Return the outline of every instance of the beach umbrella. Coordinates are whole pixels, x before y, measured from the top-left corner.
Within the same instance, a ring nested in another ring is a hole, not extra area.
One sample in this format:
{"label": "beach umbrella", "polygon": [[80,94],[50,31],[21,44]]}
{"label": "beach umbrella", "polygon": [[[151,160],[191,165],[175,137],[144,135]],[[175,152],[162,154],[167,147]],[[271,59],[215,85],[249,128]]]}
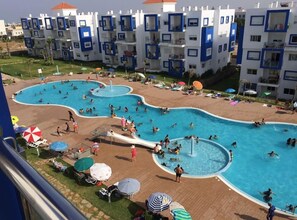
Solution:
{"label": "beach umbrella", "polygon": [[41,131],[38,127],[32,126],[34,127],[30,127],[26,129],[23,133],[24,140],[25,138],[26,140],[26,141],[30,143],[38,141],[41,137]]}
{"label": "beach umbrella", "polygon": [[251,90],[248,90],[246,91],[243,92],[244,96],[245,94],[252,95],[256,95],[257,93],[257,91]]}
{"label": "beach umbrella", "polygon": [[74,169],[79,172],[80,172],[84,171],[88,169],[94,164],[94,160],[92,158],[88,157],[83,157],[85,158],[82,158],[76,161],[74,165]]}
{"label": "beach umbrella", "polygon": [[57,142],[52,142],[49,147],[51,149],[49,150],[58,151],[64,151],[68,148],[68,144],[64,142],[60,141],[55,141]]}
{"label": "beach umbrella", "polygon": [[236,92],[236,90],[232,88],[229,88],[224,91],[227,93],[232,93]]}
{"label": "beach umbrella", "polygon": [[172,198],[168,195],[165,193],[164,193],[157,192],[150,195],[147,201],[147,206],[148,210],[154,213],[159,213],[169,208],[170,203],[172,202]]}
{"label": "beach umbrella", "polygon": [[98,72],[102,70],[102,68],[99,68],[99,67],[94,70],[97,72]]}
{"label": "beach umbrella", "polygon": [[20,119],[16,116],[11,116],[12,124],[15,125],[19,120]]}
{"label": "beach umbrella", "polygon": [[145,75],[142,73],[137,73],[135,74],[141,77],[141,78],[145,78]]}
{"label": "beach umbrella", "polygon": [[266,96],[268,96],[272,93],[270,92],[265,92],[263,94]]}
{"label": "beach umbrella", "polygon": [[121,194],[125,195],[130,196],[136,193],[140,190],[140,182],[138,180],[131,178],[128,178],[121,180],[118,185],[118,189]]}
{"label": "beach umbrella", "polygon": [[15,133],[23,133],[26,129],[27,131],[27,127],[20,126],[15,128],[14,129]]}
{"label": "beach umbrella", "polygon": [[176,209],[185,209],[181,204],[175,201],[171,203],[169,207],[171,212],[173,210]]}
{"label": "beach umbrella", "polygon": [[194,80],[193,85],[197,90],[202,90],[203,88],[203,86],[201,82],[199,81],[195,81]]}
{"label": "beach umbrella", "polygon": [[86,71],[88,69],[86,67],[82,67],[81,69],[82,71]]}
{"label": "beach umbrella", "polygon": [[176,84],[183,86],[184,84],[185,86],[185,82],[181,81]]}
{"label": "beach umbrella", "polygon": [[175,209],[171,211],[174,220],[192,220],[192,218],[188,212],[184,209],[180,208],[176,209]]}
{"label": "beach umbrella", "polygon": [[107,181],[110,177],[112,173],[111,167],[107,165],[104,163],[94,163],[90,168],[90,175],[95,179],[99,181]]}
{"label": "beach umbrella", "polygon": [[109,67],[108,72],[115,72],[115,69],[111,68],[110,69]]}
{"label": "beach umbrella", "polygon": [[156,76],[154,75],[150,75],[149,78],[152,79],[156,79]]}

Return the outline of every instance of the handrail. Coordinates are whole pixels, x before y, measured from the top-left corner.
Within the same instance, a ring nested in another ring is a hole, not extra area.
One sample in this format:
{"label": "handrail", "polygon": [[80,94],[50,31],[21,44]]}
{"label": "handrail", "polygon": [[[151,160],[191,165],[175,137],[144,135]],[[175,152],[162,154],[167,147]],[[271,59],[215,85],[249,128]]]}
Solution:
{"label": "handrail", "polygon": [[74,219],[78,220],[83,219],[87,218],[77,209],[63,196],[53,187],[35,170],[18,154],[16,150],[6,142],[3,138],[0,142],[0,168],[7,176],[12,182],[15,186],[23,195],[35,211],[44,219]]}

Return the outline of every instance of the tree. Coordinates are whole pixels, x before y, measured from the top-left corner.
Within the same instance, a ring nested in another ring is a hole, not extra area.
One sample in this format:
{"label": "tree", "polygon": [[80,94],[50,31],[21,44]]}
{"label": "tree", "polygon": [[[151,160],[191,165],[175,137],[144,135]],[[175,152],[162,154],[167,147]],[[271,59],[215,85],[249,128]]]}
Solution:
{"label": "tree", "polygon": [[53,42],[54,44],[54,39],[53,39],[49,37],[46,42],[47,42],[48,50],[48,62],[50,65],[54,64],[53,54],[52,47]]}
{"label": "tree", "polygon": [[31,58],[27,60],[28,68],[28,72],[30,76],[30,78],[32,78],[31,71],[31,67],[34,61],[34,60],[35,59]]}
{"label": "tree", "polygon": [[190,82],[194,75],[196,75],[196,74],[194,70],[195,69],[190,69],[188,72],[188,87],[190,84]]}
{"label": "tree", "polygon": [[9,42],[11,41],[10,37],[6,37],[2,39],[3,43],[4,41],[6,45],[6,49],[8,58],[12,57],[11,56]]}

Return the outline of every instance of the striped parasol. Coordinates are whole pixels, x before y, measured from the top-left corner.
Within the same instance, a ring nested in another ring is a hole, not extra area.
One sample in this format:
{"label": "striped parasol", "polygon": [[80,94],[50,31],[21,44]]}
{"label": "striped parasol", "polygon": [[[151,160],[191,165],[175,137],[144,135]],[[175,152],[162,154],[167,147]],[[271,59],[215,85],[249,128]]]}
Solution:
{"label": "striped parasol", "polygon": [[184,209],[182,209],[178,208],[180,209],[175,209],[171,211],[173,215],[173,220],[192,220],[192,218],[188,212]]}
{"label": "striped parasol", "polygon": [[150,195],[147,201],[147,206],[148,210],[154,213],[159,213],[169,208],[170,203],[172,202],[172,198],[168,195],[165,193],[164,193],[157,192]]}
{"label": "striped parasol", "polygon": [[41,135],[41,130],[37,127],[30,127],[24,131],[23,134],[24,139],[26,139],[26,141],[30,143],[38,141],[41,137],[42,133]]}

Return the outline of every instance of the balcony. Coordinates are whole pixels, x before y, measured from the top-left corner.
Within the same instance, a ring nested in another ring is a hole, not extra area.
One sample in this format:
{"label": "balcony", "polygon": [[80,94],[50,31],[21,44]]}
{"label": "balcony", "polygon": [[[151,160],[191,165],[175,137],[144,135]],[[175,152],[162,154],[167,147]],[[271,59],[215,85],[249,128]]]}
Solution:
{"label": "balcony", "polygon": [[124,56],[128,57],[132,57],[137,55],[137,53],[138,52],[134,51],[125,50],[124,52]]}
{"label": "balcony", "polygon": [[290,10],[267,10],[265,28],[265,32],[287,32],[288,26],[288,21]]}
{"label": "balcony", "polygon": [[265,85],[263,84],[270,85],[268,84],[273,85],[278,85],[279,83],[279,77],[277,76],[271,76],[267,77],[260,77],[258,81],[258,84],[262,84]]}
{"label": "balcony", "polygon": [[283,42],[265,42],[264,44],[264,48],[283,48],[287,45]]}

